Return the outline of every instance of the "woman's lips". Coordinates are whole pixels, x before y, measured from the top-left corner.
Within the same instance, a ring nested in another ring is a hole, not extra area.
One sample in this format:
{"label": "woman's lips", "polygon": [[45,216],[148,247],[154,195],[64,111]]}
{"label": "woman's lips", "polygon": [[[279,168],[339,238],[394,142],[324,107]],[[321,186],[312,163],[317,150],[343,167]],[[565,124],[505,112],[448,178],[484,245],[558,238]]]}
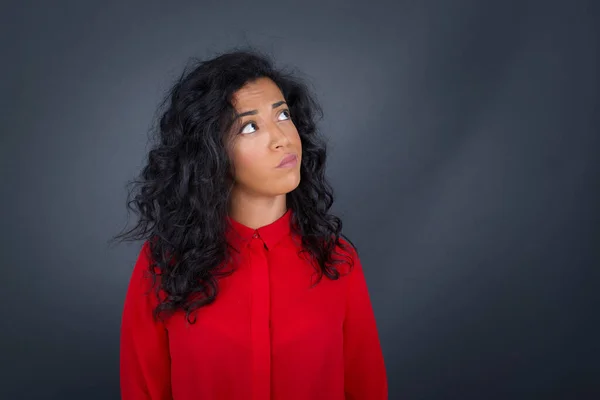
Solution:
{"label": "woman's lips", "polygon": [[287,168],[295,166],[297,163],[297,158],[296,154],[288,154],[290,155],[286,155],[278,166],[278,168]]}

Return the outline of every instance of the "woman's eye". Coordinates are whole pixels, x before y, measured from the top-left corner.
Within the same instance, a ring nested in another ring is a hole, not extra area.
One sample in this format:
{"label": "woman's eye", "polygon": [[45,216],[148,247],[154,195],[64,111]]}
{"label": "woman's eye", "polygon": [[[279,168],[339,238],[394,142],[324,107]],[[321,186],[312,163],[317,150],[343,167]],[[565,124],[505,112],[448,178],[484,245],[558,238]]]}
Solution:
{"label": "woman's eye", "polygon": [[287,110],[283,110],[279,115],[281,116],[283,114],[287,114],[287,117],[283,120],[290,119],[290,115],[289,110],[285,109]]}
{"label": "woman's eye", "polygon": [[252,133],[255,131],[250,131],[249,132],[248,127],[251,127],[253,124],[254,126],[257,125],[253,122],[249,122],[251,123],[246,124],[240,132],[246,134]]}

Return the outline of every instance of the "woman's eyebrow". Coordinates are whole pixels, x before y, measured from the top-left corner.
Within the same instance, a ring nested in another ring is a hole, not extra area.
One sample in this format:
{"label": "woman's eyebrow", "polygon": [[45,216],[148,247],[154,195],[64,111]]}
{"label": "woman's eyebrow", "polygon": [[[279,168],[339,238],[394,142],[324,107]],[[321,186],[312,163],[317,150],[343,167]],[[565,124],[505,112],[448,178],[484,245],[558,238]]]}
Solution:
{"label": "woman's eyebrow", "polygon": [[[235,119],[238,119],[244,116],[250,115],[254,115],[258,113],[258,110],[250,110],[252,111],[248,111],[238,114],[236,114]],[[285,101],[279,101],[277,102],[272,104],[272,108],[274,109],[286,103]]]}

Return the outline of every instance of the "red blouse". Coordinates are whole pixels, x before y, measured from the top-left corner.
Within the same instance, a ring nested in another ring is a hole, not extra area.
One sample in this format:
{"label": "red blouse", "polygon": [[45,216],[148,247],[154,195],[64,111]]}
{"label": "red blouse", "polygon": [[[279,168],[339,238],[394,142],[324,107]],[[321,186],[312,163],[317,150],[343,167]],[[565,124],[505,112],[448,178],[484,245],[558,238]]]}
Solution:
{"label": "red blouse", "polygon": [[349,275],[333,281],[324,276],[316,286],[310,288],[316,271],[305,259],[298,255],[299,245],[290,229],[291,208],[277,221],[258,229],[251,229],[230,218],[229,242],[240,251],[242,258],[233,274],[218,279],[219,292],[214,303],[197,310],[195,324],[187,324],[184,313],[180,312],[162,322],[153,320],[152,311],[157,303],[156,296],[150,290],[151,280],[145,278],[149,265],[148,241],[144,243],[134,268],[125,299],[121,325],[120,356],[121,393],[123,400],[160,399],[190,400],[205,399],[299,400],[388,399],[386,372],[375,320],[360,260],[353,250],[354,266]]}

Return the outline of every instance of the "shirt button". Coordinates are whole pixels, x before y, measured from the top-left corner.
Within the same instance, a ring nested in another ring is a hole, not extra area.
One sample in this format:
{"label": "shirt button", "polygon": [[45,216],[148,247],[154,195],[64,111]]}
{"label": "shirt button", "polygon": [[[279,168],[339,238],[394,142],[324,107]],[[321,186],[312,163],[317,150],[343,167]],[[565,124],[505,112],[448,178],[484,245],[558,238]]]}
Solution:
{"label": "shirt button", "polygon": [[254,233],[253,238],[258,238],[258,233]]}

